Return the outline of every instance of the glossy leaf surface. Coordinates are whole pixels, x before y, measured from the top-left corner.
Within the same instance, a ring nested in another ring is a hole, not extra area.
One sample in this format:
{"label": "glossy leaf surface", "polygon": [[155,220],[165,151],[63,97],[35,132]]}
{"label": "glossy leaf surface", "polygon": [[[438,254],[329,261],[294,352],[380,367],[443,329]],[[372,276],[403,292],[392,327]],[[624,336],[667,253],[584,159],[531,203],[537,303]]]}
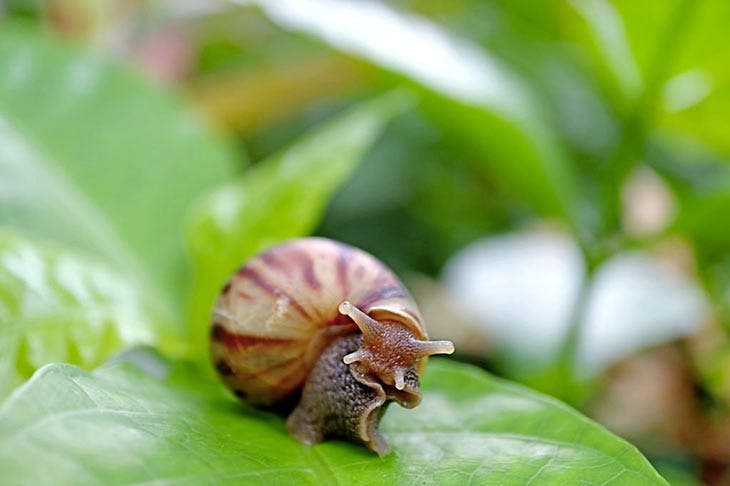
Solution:
{"label": "glossy leaf surface", "polygon": [[123,347],[143,343],[155,343],[170,336],[169,318],[152,298],[126,275],[96,260],[62,249],[43,246],[3,230],[0,234],[0,397],[4,397],[15,387],[31,376],[36,369],[50,362],[63,361],[92,368]]}
{"label": "glossy leaf surface", "polygon": [[[23,190],[0,210],[0,223],[21,226],[26,232],[90,249],[125,265],[137,263],[148,278],[169,295],[180,298],[186,269],[182,227],[188,204],[203,191],[225,180],[233,173],[233,157],[229,146],[202,127],[194,114],[184,108],[178,97],[154,86],[140,76],[110,63],[90,53],[79,52],[36,30],[5,22],[0,29],[0,136],[9,131],[23,140],[37,156],[34,164],[26,165],[26,158],[11,151],[0,141],[4,154],[0,161],[0,184]],[[97,230],[101,236],[88,239],[83,236],[93,231],[93,221],[101,221]],[[19,183],[28,178],[41,181],[41,189]],[[53,216],[46,209],[55,205]]]}
{"label": "glossy leaf surface", "polygon": [[469,483],[518,484],[539,483],[666,484],[635,448],[559,402],[496,379],[472,367],[433,359],[423,383],[424,402],[413,411],[391,406],[381,426],[394,452],[381,459],[359,446],[333,441],[312,447],[298,443],[286,434],[281,417],[241,405],[225,394],[217,383],[204,380],[188,366],[170,369],[168,364],[147,351],[134,351],[131,356],[141,367],[121,361],[90,373],[65,364],[47,365],[0,407],[0,466],[7,485],[26,481],[62,483],[96,482],[115,484],[170,480],[178,483],[227,482],[322,484],[327,483],[360,484],[384,483],[415,484],[462,484]]}

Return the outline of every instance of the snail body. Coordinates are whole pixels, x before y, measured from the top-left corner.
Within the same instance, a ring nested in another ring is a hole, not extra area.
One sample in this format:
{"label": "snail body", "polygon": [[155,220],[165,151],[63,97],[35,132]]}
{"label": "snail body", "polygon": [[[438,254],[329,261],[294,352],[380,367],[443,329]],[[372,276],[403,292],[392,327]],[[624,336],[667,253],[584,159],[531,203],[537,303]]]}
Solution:
{"label": "snail body", "polygon": [[407,408],[415,407],[421,400],[418,379],[427,355],[453,352],[453,345],[447,341],[428,341],[419,311],[409,293],[395,275],[376,258],[354,247],[323,238],[303,238],[285,242],[251,258],[226,283],[213,307],[211,334],[211,355],[214,365],[225,384],[238,396],[256,405],[271,406],[299,398],[299,402],[287,421],[289,432],[304,443],[315,444],[329,437],[341,437],[364,444],[381,455],[387,452],[387,443],[377,432],[377,425],[387,403],[395,401]]}

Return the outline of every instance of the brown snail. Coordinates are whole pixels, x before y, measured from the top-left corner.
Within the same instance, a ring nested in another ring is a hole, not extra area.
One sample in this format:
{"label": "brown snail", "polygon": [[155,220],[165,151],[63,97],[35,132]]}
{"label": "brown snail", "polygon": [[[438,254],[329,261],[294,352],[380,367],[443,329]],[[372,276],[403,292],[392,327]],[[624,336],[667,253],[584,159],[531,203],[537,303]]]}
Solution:
{"label": "brown snail", "polygon": [[307,444],[315,444],[329,437],[338,437],[362,443],[380,455],[388,452],[388,445],[376,429],[387,403],[394,401],[407,408],[415,407],[421,400],[418,378],[428,355],[453,353],[453,344],[448,341],[428,341],[418,309],[405,287],[385,265],[369,254],[348,245],[322,238],[303,238],[285,242],[251,258],[226,283],[213,308],[211,335],[211,354],[214,365],[225,383],[238,396],[258,405],[269,406],[299,400],[287,421],[287,428],[294,437]]}

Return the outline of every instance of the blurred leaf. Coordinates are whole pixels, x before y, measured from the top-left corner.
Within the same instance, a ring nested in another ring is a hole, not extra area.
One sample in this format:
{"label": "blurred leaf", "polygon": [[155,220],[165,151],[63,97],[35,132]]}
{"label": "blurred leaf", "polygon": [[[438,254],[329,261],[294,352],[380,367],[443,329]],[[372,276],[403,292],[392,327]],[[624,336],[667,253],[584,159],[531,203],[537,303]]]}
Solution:
{"label": "blurred leaf", "polygon": [[43,11],[43,0],[7,0],[4,5],[5,13],[12,16],[33,17],[40,17]]}
{"label": "blurred leaf", "polygon": [[[723,0],[707,0],[700,2],[688,0],[672,0],[661,2],[636,2],[629,0],[618,0],[611,3],[620,13],[631,46],[644,77],[657,77],[657,70],[664,70],[663,76],[659,76],[656,87],[660,92],[663,110],[659,113],[657,124],[696,138],[721,151],[726,155],[730,154],[730,133],[726,120],[730,105],[730,65],[721,46],[727,45],[726,27],[730,19],[730,4]],[[673,27],[677,32],[666,32]]]}
{"label": "blurred leaf", "polygon": [[597,69],[612,86],[617,98],[625,105],[637,99],[641,93],[643,88],[642,77],[630,47],[622,18],[614,6],[607,0],[571,0],[570,4],[584,21],[586,34],[591,40],[587,43],[591,48]]}
{"label": "blurred leaf", "polygon": [[525,484],[532,480],[542,483],[667,484],[635,448],[559,402],[496,379],[471,367],[435,358],[423,378],[424,402],[414,411],[391,406],[382,422],[382,431],[395,452],[381,459],[360,446],[334,441],[312,447],[300,444],[286,434],[281,417],[238,404],[220,388],[188,367],[169,368],[153,355],[134,357],[147,371],[123,362],[88,373],[70,365],[56,364],[45,367],[0,407],[0,466],[5,484],[38,483],[89,483],[124,484],[157,481],[195,483],[232,481],[277,484],[307,484],[338,483],[346,484],[395,483],[460,484],[470,481],[493,484]]}
{"label": "blurred leaf", "polygon": [[661,174],[677,195],[682,200],[702,195],[703,192],[710,191],[726,184],[730,185],[730,159],[689,137],[665,130],[660,130],[652,134],[645,156],[645,162],[653,168],[657,173]]}
{"label": "blurred leaf", "polygon": [[[179,298],[185,281],[185,262],[183,238],[183,220],[190,201],[202,191],[228,178],[233,170],[233,155],[228,146],[200,126],[194,116],[185,109],[178,98],[150,85],[134,74],[101,60],[95,56],[74,51],[37,31],[6,22],[0,28],[0,116],[4,119],[3,130],[18,133],[38,156],[28,167],[24,163],[27,156],[5,148],[0,181],[12,188],[11,205],[0,212],[0,223],[19,226],[28,233],[81,246],[128,265],[132,259],[141,262],[148,278],[169,294]],[[52,190],[53,198],[40,189],[11,185],[35,178]],[[87,240],[85,236],[98,221],[101,235]],[[57,195],[64,205],[46,213]]]}
{"label": "blurred leaf", "polygon": [[665,113],[661,120],[662,125],[692,136],[709,144],[727,157],[730,153],[730,126],[727,122],[727,117],[730,110],[730,65],[725,54],[727,43],[727,26],[730,21],[730,3],[723,0],[706,0],[702,2],[694,2],[696,13],[691,20],[684,43],[671,73],[672,77],[664,87],[664,103]]}
{"label": "blurred leaf", "polygon": [[390,118],[411,104],[412,98],[404,92],[393,92],[362,104],[308,134],[288,148],[257,164],[246,176],[217,190],[198,204],[192,214],[188,235],[195,262],[196,275],[191,314],[191,334],[190,344],[192,352],[199,355],[207,351],[207,333],[209,314],[215,296],[230,274],[254,253],[281,240],[310,233],[321,216],[331,195],[348,176]]}
{"label": "blurred leaf", "polygon": [[0,112],[0,222],[3,226],[17,228],[44,239],[49,238],[59,241],[69,246],[98,254],[131,272],[142,274],[139,263],[106,220],[104,214],[50,161],[4,119]]}
{"label": "blurred leaf", "polygon": [[249,133],[271,125],[274,121],[292,116],[317,99],[330,98],[335,95],[350,91],[363,84],[362,68],[351,60],[340,56],[317,54],[277,63],[267,63],[263,66],[253,67],[247,65],[235,70],[229,70],[221,74],[207,76],[192,85],[193,94],[212,120],[243,133]]}
{"label": "blurred leaf", "polygon": [[653,118],[654,104],[660,93],[662,85],[675,69],[689,39],[687,33],[694,23],[696,11],[701,10],[703,2],[695,2],[691,0],[670,0],[663,2],[633,2],[629,0],[615,0],[610,3],[604,0],[593,0],[581,2],[574,0],[573,5],[585,18],[591,29],[604,65],[625,92],[640,103],[637,115]]}
{"label": "blurred leaf", "polygon": [[656,466],[657,470],[661,472],[662,476],[673,486],[702,486],[704,483],[688,472],[688,468],[679,467],[672,464],[665,464],[663,463]]}
{"label": "blurred leaf", "polygon": [[637,2],[630,0],[612,0],[611,5],[619,13],[628,41],[643,78],[647,77],[655,61],[661,33],[671,21],[672,13],[683,0],[668,0],[664,2]]}
{"label": "blurred leaf", "polygon": [[[618,129],[618,120],[614,119],[610,100],[601,91],[602,86],[586,52],[573,43],[566,42],[566,25],[571,29],[586,24],[581,20],[576,22],[577,15],[565,0],[538,2],[530,0],[458,0],[447,3],[430,0],[405,0],[397,2],[428,15],[441,25],[468,38],[483,47],[521,75],[536,91],[552,118],[554,128],[570,147],[581,153],[588,152],[592,157],[591,164],[595,164],[595,158],[604,158],[607,149],[614,144]],[[577,156],[574,161],[581,162]]]}
{"label": "blurred leaf", "polygon": [[312,103],[362,89],[372,71],[351,58],[323,49],[321,44],[290,35],[268,22],[262,14],[248,10],[238,15],[228,9],[222,9],[219,13],[198,19],[195,24],[195,36],[198,43],[198,67],[191,75],[188,85],[197,103],[215,122],[232,128],[248,136],[273,125],[275,130],[280,129],[282,121],[287,122],[309,108]]}
{"label": "blurred leaf", "polygon": [[716,224],[718,215],[730,212],[730,166],[728,158],[691,138],[664,130],[654,134],[646,154],[646,162],[665,178],[681,203],[680,210],[674,223],[673,231],[686,234],[693,239],[698,255],[705,261],[725,258],[730,240],[730,229],[721,224]]}
{"label": "blurred leaf", "polygon": [[555,141],[550,124],[534,96],[525,83],[493,58],[466,41],[453,37],[426,19],[399,12],[379,3],[369,2],[317,1],[239,0],[234,3],[259,5],[272,20],[284,28],[306,33],[317,37],[334,48],[360,58],[407,79],[431,93],[430,103],[434,117],[481,152],[483,162],[510,188],[523,198],[539,213],[573,220],[575,187],[569,160]]}
{"label": "blurred leaf", "polygon": [[4,397],[13,388],[29,377],[38,368],[53,361],[65,361],[89,368],[98,365],[110,354],[126,346],[135,344],[160,342],[171,333],[166,326],[170,319],[155,301],[127,276],[97,261],[61,249],[42,246],[3,230],[0,234],[0,397]]}
{"label": "blurred leaf", "polygon": [[[503,196],[472,163],[473,154],[464,153],[463,145],[442,138],[437,126],[417,108],[395,119],[376,146],[332,198],[322,221],[317,228],[317,234],[366,248],[382,260],[400,276],[415,270],[437,276],[445,262],[454,252],[506,219]],[[394,237],[382,238],[383,233]]]}
{"label": "blurred leaf", "polygon": [[677,228],[689,233],[699,245],[703,253],[715,256],[724,257],[727,253],[727,249],[730,244],[730,228],[723,224],[718,224],[718,215],[728,214],[730,210],[730,181],[726,181],[718,187],[700,192],[687,199],[682,213],[677,222]]}

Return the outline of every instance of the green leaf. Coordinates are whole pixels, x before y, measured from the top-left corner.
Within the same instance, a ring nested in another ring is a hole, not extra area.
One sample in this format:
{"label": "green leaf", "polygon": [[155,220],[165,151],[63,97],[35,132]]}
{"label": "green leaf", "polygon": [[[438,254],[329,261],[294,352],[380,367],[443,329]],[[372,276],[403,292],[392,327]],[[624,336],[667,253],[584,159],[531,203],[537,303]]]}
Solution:
{"label": "green leaf", "polygon": [[727,122],[727,115],[730,110],[730,67],[726,57],[718,46],[726,45],[727,39],[726,28],[730,14],[730,3],[722,0],[708,0],[703,2],[689,2],[696,11],[688,20],[687,33],[671,72],[672,78],[665,84],[663,93],[664,111],[661,121],[662,126],[698,139],[719,151],[726,157],[730,154],[730,129]]}
{"label": "green leaf", "polygon": [[[3,200],[0,224],[13,225],[27,233],[76,245],[126,265],[141,267],[154,285],[179,299],[185,282],[184,220],[189,203],[203,191],[229,178],[233,168],[233,153],[230,146],[200,126],[198,120],[183,105],[178,97],[150,84],[139,76],[88,53],[79,52],[40,32],[5,21],[0,30],[0,145],[3,149],[0,160],[0,181]],[[29,149],[19,155],[5,145],[18,145],[18,139]],[[38,179],[39,187],[18,183]],[[97,223],[99,235],[87,238]],[[28,152],[34,154],[32,164],[26,165]]]}
{"label": "green leaf", "polygon": [[411,103],[412,98],[404,92],[397,91],[363,103],[302,138],[287,149],[264,160],[242,178],[221,188],[203,200],[194,208],[188,233],[196,270],[191,317],[191,334],[190,343],[193,354],[207,352],[207,333],[210,309],[216,294],[231,273],[255,252],[280,241],[310,233],[318,221],[331,195],[349,175],[366,150],[371,146],[387,121]]}
{"label": "green leaf", "polygon": [[[617,27],[626,33],[627,39],[648,89],[657,89],[661,105],[655,124],[676,134],[688,135],[709,145],[726,156],[730,153],[730,137],[726,120],[730,102],[730,68],[723,50],[717,48],[726,42],[726,27],[730,14],[730,4],[723,0],[708,0],[701,2],[686,0],[671,0],[663,2],[637,2],[629,0],[614,0],[609,8],[618,12],[620,17],[615,20]],[[624,49],[615,38],[615,60],[625,65],[623,70],[631,73],[629,52],[621,54]],[[594,19],[594,25],[611,23],[605,15]],[[584,10],[598,1],[573,3]],[[651,85],[652,77],[657,85]]]}
{"label": "green leaf", "polygon": [[26,138],[19,133],[0,112],[0,225],[20,230],[39,239],[52,239],[67,246],[103,256],[108,261],[139,275],[144,273],[139,263],[97,206],[76,187],[72,181],[48,159]]}
{"label": "green leaf", "polygon": [[53,361],[64,361],[92,368],[120,349],[134,344],[160,342],[170,331],[164,324],[170,322],[163,309],[138,285],[127,276],[95,260],[60,249],[41,246],[4,230],[0,235],[0,397],[3,397],[40,367]]}
{"label": "green leaf", "polygon": [[717,179],[717,187],[701,191],[687,198],[676,223],[677,229],[687,232],[692,236],[700,251],[708,256],[725,258],[727,254],[727,249],[730,242],[730,231],[724,224],[717,224],[718,215],[725,214],[730,210],[730,180]]}
{"label": "green leaf", "polygon": [[646,156],[647,163],[667,181],[680,204],[678,213],[670,230],[679,233],[683,233],[692,238],[695,254],[699,260],[698,267],[700,274],[708,275],[712,263],[716,263],[727,258],[727,249],[730,244],[730,228],[717,222],[718,215],[727,213],[730,209],[730,167],[729,160],[708,147],[686,137],[675,134],[671,137],[665,132],[653,137]]}
{"label": "green leaf", "polygon": [[[634,57],[630,47],[623,20],[615,7],[606,0],[574,0],[569,3],[581,17],[585,24],[585,35],[590,38],[590,42],[584,42],[589,46],[595,60],[597,71],[603,75],[616,93],[620,101],[626,106],[637,99],[643,90],[643,82],[639,67]],[[580,22],[568,26],[580,31]]]}
{"label": "green leaf", "polygon": [[426,19],[398,11],[380,3],[324,1],[236,0],[232,3],[258,5],[273,22],[285,29],[312,35],[336,49],[363,60],[408,80],[431,95],[428,99],[435,119],[456,136],[462,137],[480,153],[481,161],[500,181],[526,201],[540,214],[574,220],[576,188],[570,161],[556,138],[544,109],[526,83],[496,59],[469,42],[451,35]]}
{"label": "green leaf", "polygon": [[393,406],[387,412],[381,427],[394,452],[381,459],[360,446],[334,441],[311,447],[296,442],[285,433],[282,417],[239,404],[215,383],[207,381],[188,367],[168,365],[150,353],[136,351],[131,360],[141,363],[141,368],[121,361],[91,373],[61,363],[43,368],[0,407],[0,466],[5,484],[36,483],[72,484],[87,483],[124,484],[151,481],[170,481],[189,484],[231,482],[279,484],[464,484],[470,482],[481,484],[667,484],[635,448],[559,402],[494,378],[472,367],[436,358],[430,363],[423,382],[423,403],[412,411]]}

